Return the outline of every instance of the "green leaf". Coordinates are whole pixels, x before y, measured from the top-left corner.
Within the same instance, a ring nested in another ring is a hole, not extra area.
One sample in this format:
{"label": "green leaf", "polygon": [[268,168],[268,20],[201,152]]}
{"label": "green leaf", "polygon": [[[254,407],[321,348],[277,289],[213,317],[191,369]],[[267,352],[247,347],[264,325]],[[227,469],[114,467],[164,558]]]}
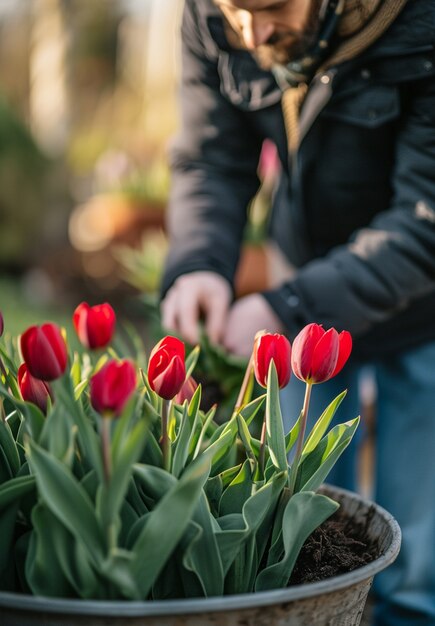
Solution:
{"label": "green leaf", "polygon": [[300,427],[301,423],[302,413],[301,413],[298,418],[294,425],[286,436],[285,438],[286,444],[286,454],[289,454],[297,440],[300,431]]}
{"label": "green leaf", "polygon": [[203,426],[199,437],[197,442],[193,456],[194,460],[197,457],[201,450],[204,440],[213,421],[216,411],[216,406],[213,406],[208,412],[205,417]]}
{"label": "green leaf", "polygon": [[303,450],[302,459],[315,449],[318,444],[327,430],[338,408],[346,395],[347,391],[344,391],[334,399],[325,410],[317,421],[306,440]]}
{"label": "green leaf", "polygon": [[21,476],[12,479],[0,485],[0,510],[8,507],[15,501],[34,490],[35,486],[35,480],[34,476]]}
{"label": "green leaf", "polygon": [[100,486],[101,494],[99,501],[99,505],[101,520],[103,527],[111,525],[115,523],[126,495],[132,475],[132,470],[133,466],[139,459],[144,447],[148,426],[145,420],[140,420],[125,438],[123,443],[118,448],[116,456],[113,461],[112,475],[108,484],[105,483]]}
{"label": "green leaf", "polygon": [[266,423],[267,439],[269,447],[270,458],[277,469],[286,473],[288,469],[286,451],[286,445],[279,399],[279,390],[278,379],[275,365],[272,358],[269,365],[266,407]]}
{"label": "green leaf", "polygon": [[191,350],[190,354],[186,357],[185,363],[186,375],[185,380],[188,380],[192,374],[196,366],[200,352],[200,346],[198,345]]}
{"label": "green leaf", "polygon": [[253,485],[250,462],[246,460],[239,472],[223,493],[219,505],[219,515],[222,516],[232,513],[241,513],[245,503],[252,494]]}
{"label": "green leaf", "polygon": [[159,502],[156,507],[148,517],[145,526],[135,543],[133,549],[135,557],[132,563],[132,571],[138,583],[141,598],[146,598],[159,574],[184,533],[197,505],[204,484],[209,474],[210,468],[210,460],[204,454],[200,459],[190,465],[179,480]]}
{"label": "green leaf", "polygon": [[301,492],[291,497],[286,507],[283,518],[282,530],[284,553],[282,560],[263,569],[257,577],[255,585],[255,591],[264,591],[282,588],[286,586],[290,577],[301,548],[308,537],[315,529],[336,511],[339,505],[325,496],[309,492]]}
{"label": "green leaf", "polygon": [[14,553],[14,542],[16,530],[15,526],[19,503],[20,502],[16,501],[0,512],[0,535],[1,539],[0,544],[0,589],[10,591],[15,591]]}
{"label": "green leaf", "polygon": [[205,495],[201,493],[198,504],[193,517],[193,521],[198,524],[202,532],[197,535],[195,541],[191,543],[183,558],[183,565],[189,570],[196,574],[200,582],[206,597],[213,596],[218,596],[223,594],[224,581],[224,574],[220,555],[213,525],[214,519],[211,514]]}
{"label": "green leaf", "polygon": [[18,473],[21,465],[20,459],[16,444],[11,430],[8,423],[0,420],[0,447],[3,451],[6,458],[13,477]]}
{"label": "green leaf", "polygon": [[243,417],[248,427],[251,424],[260,409],[263,405],[266,399],[266,394],[263,394],[241,408],[239,412]]}
{"label": "green leaf", "polygon": [[297,491],[308,490],[316,490],[323,483],[333,466],[351,441],[359,424],[360,418],[358,417],[353,420],[337,426],[332,429],[325,438],[323,438],[316,448],[303,460],[299,468],[296,484]]}
{"label": "green leaf", "polygon": [[186,401],[183,407],[183,411],[178,436],[173,445],[174,454],[173,452],[172,471],[173,475],[177,477],[181,474],[187,460],[189,451],[189,442],[191,433],[190,422],[188,412],[188,406]]}
{"label": "green leaf", "polygon": [[91,502],[84,488],[75,478],[65,465],[45,451],[33,442],[29,440],[27,451],[29,462],[35,475],[39,492],[50,510],[74,536],[76,540],[82,542],[91,557],[94,564],[100,564],[103,559],[105,548],[102,531],[100,527]]}
{"label": "green leaf", "polygon": [[245,420],[241,414],[237,414],[238,430],[240,438],[244,447],[250,463],[252,471],[255,471],[257,464],[257,459],[254,451],[252,445],[252,440],[250,432]]}
{"label": "green leaf", "polygon": [[[222,531],[217,531],[216,536],[225,573],[227,573],[238,554],[242,544],[252,538],[262,545],[264,541],[263,535],[258,538],[257,534],[261,529],[263,522],[274,512],[277,500],[286,482],[286,475],[278,474],[267,484],[258,489],[244,504],[241,516],[233,513],[217,519]],[[238,580],[233,576],[232,582],[226,581],[226,592],[236,593],[238,589],[246,587],[244,581]],[[248,566],[245,572],[247,579],[253,578]]]}
{"label": "green leaf", "polygon": [[[68,567],[69,576],[65,574],[61,562],[66,552],[70,552],[72,547],[71,538],[64,527],[45,505],[41,503],[34,507],[32,514],[32,520],[34,531],[31,536],[30,544],[26,562],[26,578],[33,594],[52,597],[74,597],[78,592],[71,580],[73,576],[71,570],[72,563]],[[67,545],[68,541],[71,542],[69,548]]]}
{"label": "green leaf", "polygon": [[11,403],[24,418],[24,424],[27,431],[34,441],[38,441],[45,422],[45,416],[37,406],[32,403],[26,402],[10,394],[4,385],[0,383],[0,395],[8,399]]}
{"label": "green leaf", "polygon": [[133,556],[131,553],[121,549],[115,549],[110,555],[103,565],[102,572],[105,578],[113,584],[116,591],[115,596],[133,600],[139,598],[139,592],[137,583],[132,574],[131,567]]}
{"label": "green leaf", "polygon": [[61,403],[78,429],[78,437],[81,450],[83,450],[92,466],[97,472],[101,482],[104,478],[99,438],[89,418],[84,412],[82,404],[75,399],[69,376],[63,376],[60,380],[53,381],[52,385],[57,404]]}
{"label": "green leaf", "polygon": [[83,392],[86,388],[88,385],[88,380],[84,380],[74,386],[74,396],[76,400],[79,400]]}
{"label": "green leaf", "polygon": [[39,444],[53,454],[57,458],[70,467],[73,461],[77,428],[73,423],[69,414],[63,405],[59,403],[55,403],[51,411],[47,417],[40,437]]}

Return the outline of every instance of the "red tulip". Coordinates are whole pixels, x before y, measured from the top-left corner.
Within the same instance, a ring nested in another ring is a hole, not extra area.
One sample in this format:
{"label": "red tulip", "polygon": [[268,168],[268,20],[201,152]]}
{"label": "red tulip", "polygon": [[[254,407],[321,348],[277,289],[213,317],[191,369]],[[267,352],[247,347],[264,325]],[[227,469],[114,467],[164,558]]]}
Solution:
{"label": "red tulip", "polygon": [[352,348],[352,339],[349,332],[343,331],[339,334],[333,327],[326,332],[320,325],[313,323],[306,326],[298,335],[293,342],[292,363],[293,372],[299,379],[311,384],[325,382],[339,373],[349,358]]}
{"label": "red tulip", "polygon": [[91,404],[98,413],[105,414],[120,415],[126,404],[132,395],[136,387],[136,373],[134,364],[128,360],[124,360],[120,361],[110,360],[90,379],[90,390]]}
{"label": "red tulip", "polygon": [[151,389],[161,397],[168,400],[173,398],[181,389],[184,383],[186,374],[185,367],[185,350],[184,343],[175,337],[170,336],[166,336],[155,346],[150,355],[148,366],[148,378]]}
{"label": "red tulip", "polygon": [[31,402],[39,407],[43,413],[46,413],[48,400],[49,397],[53,398],[51,390],[47,383],[32,376],[29,371],[27,366],[24,362],[19,368],[18,373],[18,383],[23,400]]}
{"label": "red tulip", "polygon": [[106,303],[91,307],[87,302],[82,302],[75,310],[73,314],[73,323],[78,336],[81,343],[87,348],[93,349],[103,347],[110,343],[113,335],[116,319],[115,313],[110,304]]}
{"label": "red tulip", "polygon": [[175,397],[174,400],[177,404],[183,404],[186,399],[189,403],[192,398],[198,386],[197,383],[191,375],[184,383],[180,390]]}
{"label": "red tulip", "polygon": [[4,319],[2,314],[0,311],[0,337],[2,336],[4,329]]}
{"label": "red tulip", "polygon": [[291,374],[290,362],[291,358],[291,344],[285,336],[280,334],[264,334],[257,337],[254,344],[254,369],[257,382],[263,387],[267,388],[267,380],[270,363],[273,358],[273,360],[277,371],[279,388],[283,388],[288,384]]}
{"label": "red tulip", "polygon": [[41,380],[50,381],[59,378],[65,371],[67,364],[67,347],[64,338],[60,329],[56,324],[51,323],[47,323],[40,326],[33,326],[27,329],[22,335],[20,340],[21,350],[24,360],[32,376]]}

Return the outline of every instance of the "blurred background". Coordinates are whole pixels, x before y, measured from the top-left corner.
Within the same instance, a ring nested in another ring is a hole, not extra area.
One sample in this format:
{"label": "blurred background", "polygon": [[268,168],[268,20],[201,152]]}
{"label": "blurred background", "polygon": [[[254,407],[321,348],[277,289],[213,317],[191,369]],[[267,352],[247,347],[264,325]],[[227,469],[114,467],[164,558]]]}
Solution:
{"label": "blurred background", "polygon": [[[107,299],[116,307],[125,307],[127,315],[149,313],[155,303],[163,260],[167,249],[164,222],[169,183],[167,147],[177,128],[177,90],[179,71],[179,27],[183,0],[0,0],[0,306],[10,332],[21,332],[26,324],[47,316],[62,321],[83,298],[94,304]],[[251,218],[245,239],[252,244],[238,276],[238,293],[245,293],[265,286],[266,279],[262,246],[267,218],[268,196],[277,167],[274,146],[265,147],[264,188],[250,210]],[[137,309],[139,301],[145,309]]]}
{"label": "blurred background", "polygon": [[177,128],[176,97],[178,66],[178,29],[181,7],[178,0],[0,0],[0,305],[8,330],[21,333],[26,324],[47,317],[63,321],[80,300],[87,299],[91,304],[108,299],[115,305],[130,302],[126,297],[140,292],[156,293],[166,243],[163,226],[169,179],[166,158],[168,141]]}

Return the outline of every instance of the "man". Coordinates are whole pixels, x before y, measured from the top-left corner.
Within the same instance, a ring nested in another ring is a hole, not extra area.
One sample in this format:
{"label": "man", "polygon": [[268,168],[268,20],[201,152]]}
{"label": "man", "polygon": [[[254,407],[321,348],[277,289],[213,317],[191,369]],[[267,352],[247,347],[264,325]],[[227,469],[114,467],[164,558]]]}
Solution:
{"label": "man", "polygon": [[[435,466],[432,457],[435,444],[435,202],[435,0],[186,0],[183,27],[183,126],[173,153],[173,188],[169,221],[171,246],[163,282],[162,323],[194,344],[198,339],[198,321],[202,316],[209,338],[237,354],[249,354],[255,331],[285,332],[291,340],[304,325],[312,321],[352,332],[357,357],[375,361],[379,391],[376,500],[394,514],[403,529],[403,546],[397,562],[375,580],[378,602],[376,626],[434,626],[435,620]],[[263,139],[275,141],[284,168],[274,199],[270,236],[290,269],[284,282],[269,291],[232,301],[232,286],[248,204],[257,189],[256,168]],[[316,388],[319,405],[336,389]],[[349,380],[357,369],[356,363],[345,375]],[[299,390],[289,389],[294,401]]]}

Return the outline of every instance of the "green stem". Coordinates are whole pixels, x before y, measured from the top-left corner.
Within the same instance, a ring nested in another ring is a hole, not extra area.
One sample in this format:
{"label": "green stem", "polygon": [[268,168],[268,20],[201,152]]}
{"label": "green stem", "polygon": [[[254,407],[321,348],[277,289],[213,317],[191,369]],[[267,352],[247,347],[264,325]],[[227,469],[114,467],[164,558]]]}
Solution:
{"label": "green stem", "polygon": [[110,481],[112,471],[111,454],[111,419],[106,416],[102,416],[101,431],[102,451],[103,463],[103,467],[104,477],[107,485]]}
{"label": "green stem", "polygon": [[289,480],[289,484],[290,496],[293,495],[295,486],[298,468],[303,448],[310,400],[312,387],[312,383],[306,383],[305,395],[301,415],[301,423],[297,443],[296,452],[291,468]]}
{"label": "green stem", "polygon": [[251,354],[244,376],[242,384],[240,388],[238,396],[233,410],[233,416],[238,413],[243,405],[247,389],[252,375],[253,369],[253,354]]}
{"label": "green stem", "polygon": [[168,431],[168,415],[169,411],[168,409],[169,401],[163,399],[162,406],[162,424],[161,445],[163,456],[163,466],[165,470],[170,471],[170,441]]}

